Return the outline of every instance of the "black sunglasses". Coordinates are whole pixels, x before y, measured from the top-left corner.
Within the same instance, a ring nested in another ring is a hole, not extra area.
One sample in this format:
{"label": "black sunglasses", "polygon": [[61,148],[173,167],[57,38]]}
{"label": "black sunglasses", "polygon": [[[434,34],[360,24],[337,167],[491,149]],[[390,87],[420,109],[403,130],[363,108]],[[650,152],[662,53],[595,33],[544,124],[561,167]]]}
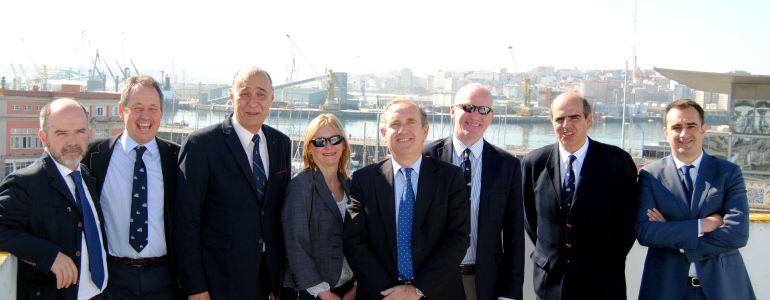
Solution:
{"label": "black sunglasses", "polygon": [[457,104],[456,106],[460,107],[462,109],[466,112],[471,113],[476,110],[482,115],[486,115],[494,111],[493,110],[492,108],[487,106],[478,106],[470,104]]}
{"label": "black sunglasses", "polygon": [[332,145],[337,145],[341,143],[344,139],[342,136],[338,135],[334,135],[327,138],[316,138],[311,140],[312,145],[319,148],[323,147],[328,143]]}

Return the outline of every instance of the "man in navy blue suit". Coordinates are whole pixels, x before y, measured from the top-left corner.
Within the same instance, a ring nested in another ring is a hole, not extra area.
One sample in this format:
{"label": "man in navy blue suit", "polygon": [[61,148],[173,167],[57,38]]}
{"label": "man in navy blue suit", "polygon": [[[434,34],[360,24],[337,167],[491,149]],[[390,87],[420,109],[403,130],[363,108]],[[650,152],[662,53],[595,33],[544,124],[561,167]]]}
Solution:
{"label": "man in navy blue suit", "polygon": [[283,199],[290,177],[290,140],[286,135],[264,123],[274,98],[271,78],[265,70],[255,67],[240,70],[235,76],[230,93],[235,112],[222,122],[197,131],[190,135],[180,153],[176,198],[175,237],[179,271],[183,290],[192,299],[275,299],[280,287],[279,277],[286,257],[280,221]]}
{"label": "man in navy blue suit", "polygon": [[707,128],[704,122],[704,111],[696,102],[686,99],[673,102],[665,108],[664,131],[671,150],[671,155],[647,165],[639,173],[640,195],[640,204],[637,215],[637,230],[639,243],[649,247],[642,280],[639,299],[756,299],[740,253],[738,249],[746,245],[749,232],[749,213],[745,185],[740,168],[731,162],[712,156],[702,150],[702,140]]}

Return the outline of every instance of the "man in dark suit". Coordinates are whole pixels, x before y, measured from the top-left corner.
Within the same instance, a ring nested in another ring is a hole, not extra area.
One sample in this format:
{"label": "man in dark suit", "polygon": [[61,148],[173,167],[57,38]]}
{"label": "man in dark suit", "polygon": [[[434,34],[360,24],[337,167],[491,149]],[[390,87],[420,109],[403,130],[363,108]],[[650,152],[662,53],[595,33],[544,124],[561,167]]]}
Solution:
{"label": "man in dark suit", "polygon": [[190,135],[180,152],[176,203],[175,234],[176,248],[183,289],[193,299],[274,299],[280,289],[279,277],[286,259],[280,220],[283,199],[290,176],[290,140],[286,135],[264,124],[274,97],[272,82],[268,73],[256,66],[239,71],[235,76],[230,94],[235,109],[233,114],[220,123],[197,131]]}
{"label": "man in dark suit", "polygon": [[461,88],[456,95],[454,104],[450,109],[450,114],[454,120],[454,134],[450,137],[435,141],[425,147],[424,154],[456,165],[463,168],[467,194],[470,201],[470,214],[471,226],[470,245],[460,266],[467,300],[484,299],[522,299],[524,243],[523,214],[521,179],[521,168],[519,160],[506,151],[491,144],[483,139],[484,132],[493,119],[492,96],[489,90],[483,85],[472,83]]}
{"label": "man in dark suit", "polygon": [[457,269],[469,244],[469,208],[462,171],[454,165],[429,157],[423,157],[421,153],[429,128],[425,112],[411,101],[398,99],[389,103],[385,108],[380,132],[385,139],[392,158],[367,166],[353,174],[351,186],[351,202],[348,207],[349,214],[344,225],[343,235],[345,255],[358,280],[357,299],[418,299],[422,297],[433,299],[465,299],[460,275]]}
{"label": "man in dark suit", "polygon": [[173,267],[173,249],[171,225],[172,210],[176,181],[176,164],[179,151],[179,145],[156,137],[163,113],[162,93],[158,82],[149,76],[135,76],[128,78],[123,88],[117,110],[124,122],[124,132],[113,138],[98,140],[91,143],[83,161],[97,179],[96,189],[101,193],[100,199],[106,222],[105,227],[108,240],[108,259],[110,278],[108,292],[113,299],[173,299],[179,296],[179,283]]}
{"label": "man in dark suit", "polygon": [[567,92],[557,97],[552,103],[551,110],[552,123],[558,142],[530,152],[522,161],[525,216],[527,231],[535,246],[531,258],[534,264],[534,290],[540,299],[626,299],[625,275],[625,258],[635,239],[634,222],[637,204],[636,197],[636,168],[628,153],[617,147],[597,142],[588,138],[587,133],[592,121],[591,106],[582,96],[574,92]]}
{"label": "man in dark suit", "polygon": [[746,245],[749,236],[749,211],[745,185],[740,168],[732,163],[705,153],[702,148],[703,137],[707,129],[704,120],[704,110],[695,102],[688,99],[673,101],[666,108],[664,118],[664,131],[671,150],[671,155],[649,164],[640,171],[640,203],[637,216],[637,231],[640,244],[649,247],[642,280],[639,299],[756,299],[750,280],[740,253],[738,249]]}
{"label": "man in dark suit", "polygon": [[104,246],[103,223],[97,192],[94,188],[94,181],[86,168],[79,165],[88,141],[88,117],[83,106],[71,99],[59,99],[45,105],[40,114],[41,128],[37,134],[45,146],[44,155],[32,165],[9,175],[0,186],[0,250],[10,252],[20,259],[17,277],[17,299],[65,299],[70,300],[95,298],[100,299],[108,280]]}

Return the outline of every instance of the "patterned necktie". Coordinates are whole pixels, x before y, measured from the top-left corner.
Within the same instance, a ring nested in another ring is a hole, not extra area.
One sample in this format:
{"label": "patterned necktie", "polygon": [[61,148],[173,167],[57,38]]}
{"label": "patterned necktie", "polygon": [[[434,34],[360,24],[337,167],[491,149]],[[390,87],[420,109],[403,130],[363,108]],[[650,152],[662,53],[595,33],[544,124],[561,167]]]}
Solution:
{"label": "patterned necktie", "polygon": [[255,134],[252,139],[254,146],[252,153],[252,167],[253,175],[256,185],[258,195],[260,202],[263,197],[265,192],[267,177],[263,166],[261,157],[259,151],[260,136],[257,134]]}
{"label": "patterned necktie", "polygon": [[398,267],[399,279],[409,281],[413,279],[413,266],[411,250],[411,243],[415,200],[415,196],[412,184],[411,176],[412,168],[401,168],[405,177],[405,192],[400,202],[398,216],[398,236],[397,234]]}
{"label": "patterned necktie", "polygon": [[469,148],[466,148],[462,154],[462,160],[463,158],[462,164],[466,185],[467,197],[469,200],[471,196],[472,182],[472,174],[470,156],[471,156],[471,152]]}
{"label": "patterned necktie", "polygon": [[142,157],[147,148],[141,145],[134,148],[136,153],[136,160],[134,166],[130,222],[130,226],[129,243],[138,254],[148,245],[148,206],[147,175],[147,170]]}
{"label": "patterned necktie", "polygon": [[689,204],[692,206],[693,187],[693,183],[692,178],[690,174],[690,169],[694,168],[694,166],[690,165],[685,165],[680,168],[681,173],[684,177],[684,190]]}
{"label": "patterned necktie", "polygon": [[569,163],[567,167],[567,173],[565,177],[564,182],[562,189],[562,205],[564,209],[568,210],[571,208],[574,196],[575,188],[575,176],[573,168],[573,162],[576,160],[576,156],[570,154],[569,159]]}
{"label": "patterned necktie", "polygon": [[69,175],[75,183],[76,191],[76,198],[81,207],[84,227],[84,231],[89,261],[89,270],[91,274],[91,278],[97,287],[101,288],[105,278],[102,251],[102,243],[97,224],[96,217],[86,196],[82,181],[81,173],[78,171],[72,171]]}

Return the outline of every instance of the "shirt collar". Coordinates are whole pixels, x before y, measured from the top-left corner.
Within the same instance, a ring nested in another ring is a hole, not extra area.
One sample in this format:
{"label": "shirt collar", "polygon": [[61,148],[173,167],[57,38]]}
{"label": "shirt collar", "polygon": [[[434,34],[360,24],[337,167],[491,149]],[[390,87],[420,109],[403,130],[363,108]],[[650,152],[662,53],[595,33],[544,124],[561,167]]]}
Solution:
{"label": "shirt collar", "polygon": [[[420,156],[412,165],[407,167],[409,167],[413,169],[414,174],[419,174],[420,170],[421,160],[422,162],[422,156]],[[404,167],[397,163],[396,160],[391,158],[392,167],[393,167],[394,176]]]}
{"label": "shirt collar", "polygon": [[[135,148],[140,145],[135,141],[124,131],[119,140],[119,142],[124,152],[128,154]],[[153,138],[148,143],[144,144],[146,150],[144,155],[150,154],[150,156],[154,157],[158,156],[158,152],[159,152],[156,140],[157,139]]]}
{"label": "shirt collar", "polygon": [[573,153],[568,152],[560,142],[559,147],[560,159],[563,165],[569,163],[569,156],[572,155],[576,156],[577,160],[580,162],[584,161],[587,151],[589,147],[589,140],[586,136],[586,140],[583,146]]}
{"label": "shirt collar", "polygon": [[[691,163],[689,165],[694,166],[695,170],[698,170],[704,154],[703,155],[704,151],[701,151],[700,155]],[[688,165],[683,162],[678,159],[675,155],[671,155],[674,161],[676,168],[679,169],[683,166]]]}
{"label": "shirt collar", "polygon": [[[240,124],[234,114],[231,118],[233,125],[233,127],[239,139],[244,147],[252,142],[253,134]],[[261,128],[257,133],[260,137],[260,141],[264,143],[265,141],[265,137],[263,132]]]}
{"label": "shirt collar", "polygon": [[481,138],[471,145],[469,146],[464,145],[461,141],[454,136],[452,136],[452,143],[454,150],[455,155],[462,158],[461,154],[465,151],[466,148],[471,150],[474,158],[478,158],[482,154],[483,148],[484,140],[485,139]]}

